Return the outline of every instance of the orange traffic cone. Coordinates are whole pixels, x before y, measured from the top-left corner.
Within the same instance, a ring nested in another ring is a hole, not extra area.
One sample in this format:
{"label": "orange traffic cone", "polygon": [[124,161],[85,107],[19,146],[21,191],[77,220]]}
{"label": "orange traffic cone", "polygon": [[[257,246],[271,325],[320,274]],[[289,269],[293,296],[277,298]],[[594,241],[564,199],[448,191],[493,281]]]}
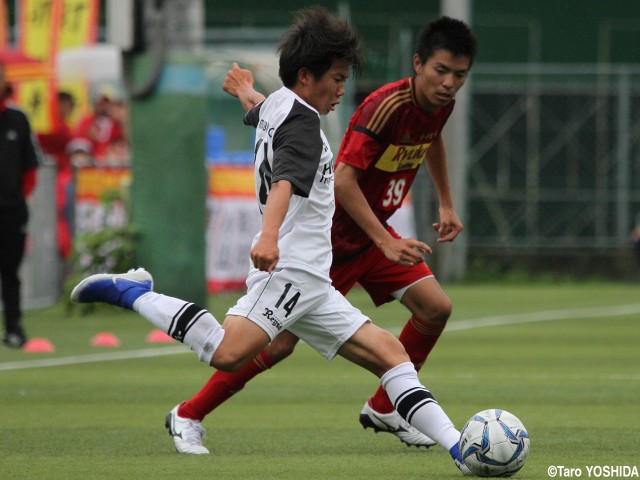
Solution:
{"label": "orange traffic cone", "polygon": [[107,347],[111,348],[120,346],[120,341],[114,334],[107,332],[100,332],[94,336],[91,340],[91,345],[95,347]]}
{"label": "orange traffic cone", "polygon": [[160,329],[155,329],[147,335],[146,340],[149,343],[171,343],[175,340]]}
{"label": "orange traffic cone", "polygon": [[22,350],[28,353],[52,353],[56,350],[54,346],[48,339],[39,337],[40,338],[33,338],[29,340],[23,345]]}

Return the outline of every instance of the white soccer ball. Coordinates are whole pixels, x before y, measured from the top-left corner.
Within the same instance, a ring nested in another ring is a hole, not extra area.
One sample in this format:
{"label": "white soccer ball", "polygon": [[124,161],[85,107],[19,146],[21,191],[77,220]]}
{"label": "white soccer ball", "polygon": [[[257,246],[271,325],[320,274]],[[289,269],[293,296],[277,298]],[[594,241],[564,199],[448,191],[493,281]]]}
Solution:
{"label": "white soccer ball", "polygon": [[530,445],[529,436],[522,422],[514,415],[506,411],[498,409],[488,409],[480,412],[472,416],[462,430],[459,445],[462,457],[467,467],[476,475],[483,477],[508,477],[513,475],[522,468],[528,456]]}

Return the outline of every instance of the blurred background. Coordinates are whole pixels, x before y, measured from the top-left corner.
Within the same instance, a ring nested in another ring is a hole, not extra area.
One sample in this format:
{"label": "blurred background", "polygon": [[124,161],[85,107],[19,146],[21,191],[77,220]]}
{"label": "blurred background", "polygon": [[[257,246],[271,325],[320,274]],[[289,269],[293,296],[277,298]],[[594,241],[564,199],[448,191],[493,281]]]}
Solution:
{"label": "blurred background", "polygon": [[[27,304],[40,307],[58,301],[68,279],[91,271],[142,265],[154,272],[158,290],[203,304],[207,294],[243,287],[248,264],[248,248],[260,222],[253,197],[252,164],[253,131],[242,125],[243,110],[221,90],[222,79],[234,60],[255,73],[257,88],[267,94],[278,87],[276,45],[296,9],[319,3],[351,21],[365,38],[366,68],[349,84],[348,99],[322,125],[336,153],[351,112],[367,94],[387,82],[412,75],[411,61],[416,34],[424,24],[444,14],[467,21],[479,40],[479,55],[445,131],[454,201],[466,228],[454,244],[436,246],[430,224],[437,220],[435,197],[426,169],[394,224],[404,233],[424,240],[436,248],[428,261],[442,282],[506,277],[639,280],[640,258],[634,257],[634,229],[640,221],[640,3],[635,0],[576,0],[525,2],[502,0],[355,0],[304,2],[287,1],[151,0],[0,0],[0,58],[7,65],[12,100],[27,112],[47,156],[32,203],[29,253],[23,269]],[[57,151],[46,144],[61,121],[69,127],[68,141]],[[97,117],[109,134],[99,143],[81,128]],[[61,120],[60,91],[73,96],[73,110]]]}

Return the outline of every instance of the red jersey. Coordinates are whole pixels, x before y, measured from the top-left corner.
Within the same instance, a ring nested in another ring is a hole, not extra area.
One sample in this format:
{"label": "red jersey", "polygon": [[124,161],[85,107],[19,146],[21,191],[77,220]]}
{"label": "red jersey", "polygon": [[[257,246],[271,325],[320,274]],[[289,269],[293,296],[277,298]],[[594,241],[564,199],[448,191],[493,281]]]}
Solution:
{"label": "red jersey", "polygon": [[91,142],[93,150],[92,152],[95,162],[99,164],[104,161],[114,143],[125,141],[126,137],[121,123],[109,115],[91,113],[82,118],[76,128],[76,137],[85,138]]}
{"label": "red jersey", "polygon": [[[343,162],[362,171],[357,182],[376,217],[385,225],[388,219],[401,205],[411,186],[431,144],[440,134],[454,106],[454,101],[432,113],[425,112],[416,101],[414,79],[407,78],[383,86],[368,96],[352,116],[338,154],[336,165]],[[336,200],[336,210],[333,217],[332,240],[334,261],[339,262],[365,250],[373,242]]]}
{"label": "red jersey", "polygon": [[54,118],[53,125],[49,133],[38,133],[37,136],[39,143],[43,152],[54,157],[57,163],[57,168],[58,172],[62,172],[71,173],[71,163],[66,149],[68,144],[73,138],[72,129],[60,118]]}

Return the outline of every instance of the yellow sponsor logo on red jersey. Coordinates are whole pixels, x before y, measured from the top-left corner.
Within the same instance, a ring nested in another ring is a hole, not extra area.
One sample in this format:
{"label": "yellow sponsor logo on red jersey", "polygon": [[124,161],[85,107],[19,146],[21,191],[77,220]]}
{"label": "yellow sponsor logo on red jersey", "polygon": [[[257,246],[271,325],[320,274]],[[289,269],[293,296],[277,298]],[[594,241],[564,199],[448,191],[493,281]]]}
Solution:
{"label": "yellow sponsor logo on red jersey", "polygon": [[417,145],[398,145],[390,144],[377,161],[375,167],[386,172],[394,172],[413,169],[419,167],[426,157],[427,151],[431,143],[426,143]]}

